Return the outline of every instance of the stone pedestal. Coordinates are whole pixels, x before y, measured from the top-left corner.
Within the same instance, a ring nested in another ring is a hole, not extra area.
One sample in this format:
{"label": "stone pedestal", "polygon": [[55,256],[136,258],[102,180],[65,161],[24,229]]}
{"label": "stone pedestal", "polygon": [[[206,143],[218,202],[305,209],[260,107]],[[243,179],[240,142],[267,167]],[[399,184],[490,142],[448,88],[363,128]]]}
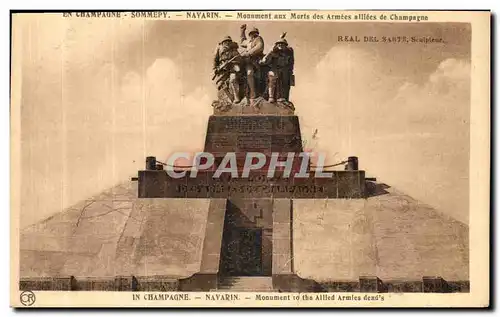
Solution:
{"label": "stone pedestal", "polygon": [[[330,178],[316,178],[307,165],[306,171],[311,175],[305,178],[296,178],[295,174],[301,170],[303,148],[299,120],[292,112],[284,113],[276,108],[251,113],[249,108],[236,109],[232,112],[209,116],[204,151],[212,154],[216,159],[212,169],[198,171],[196,177],[191,177],[188,170],[182,178],[173,178],[164,170],[145,170],[139,172],[139,197],[211,198],[200,271],[191,277],[180,281],[180,290],[211,290],[217,288],[224,276],[272,276],[273,286],[278,291],[318,291],[318,284],[313,281],[303,279],[295,274],[293,250],[293,199],[348,198],[364,198],[364,172],[356,169],[333,171]],[[273,178],[267,177],[269,163],[273,153],[279,153],[281,162],[285,160],[290,152],[294,154],[291,175],[286,176],[278,169]],[[251,170],[249,177],[241,177],[246,155],[250,152],[258,152],[266,155],[266,163],[260,170]],[[235,153],[238,167],[238,178],[231,175],[215,178],[214,173],[228,153]]]}
{"label": "stone pedestal", "polygon": [[[328,178],[316,178],[314,172],[310,171],[308,166],[309,178],[294,178],[295,174],[299,172],[303,160],[299,155],[303,150],[299,120],[297,116],[291,115],[256,115],[222,116],[214,115],[209,117],[204,151],[212,154],[215,158],[215,163],[212,169],[198,171],[196,177],[190,177],[190,171],[186,171],[185,176],[178,178],[173,178],[164,170],[147,170],[139,171],[139,178],[138,195],[142,198],[225,198],[229,199],[256,198],[269,198],[276,199],[299,198],[365,198],[365,173],[361,170],[341,170],[331,171],[332,176]],[[284,161],[289,153],[294,153],[294,157],[290,177],[285,177],[282,170],[277,169],[272,179],[267,177],[271,153],[279,153],[280,161]],[[215,179],[213,175],[227,153],[235,153],[239,177],[235,178],[228,174]],[[251,171],[248,177],[241,177],[246,155],[250,152],[258,152],[266,155],[266,164],[260,169]]]}
{"label": "stone pedestal", "polygon": [[244,156],[248,152],[260,152],[266,154],[273,152],[286,153],[291,152],[302,153],[302,142],[298,116],[281,116],[259,115],[257,116],[210,116],[206,135],[204,151],[212,153],[217,157],[222,157],[228,152],[235,152]]}

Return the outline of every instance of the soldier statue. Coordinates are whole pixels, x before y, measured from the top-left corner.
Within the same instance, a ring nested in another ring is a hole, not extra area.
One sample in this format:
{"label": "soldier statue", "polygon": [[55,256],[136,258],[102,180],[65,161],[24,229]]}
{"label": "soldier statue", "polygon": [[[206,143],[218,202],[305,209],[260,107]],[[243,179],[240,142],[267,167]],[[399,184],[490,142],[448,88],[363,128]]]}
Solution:
{"label": "soldier statue", "polygon": [[231,103],[240,103],[240,75],[241,71],[240,62],[241,62],[238,50],[238,44],[232,40],[230,36],[226,36],[217,46],[213,62],[213,67],[214,75],[212,80],[215,80],[218,91],[220,107],[230,107]]}
{"label": "soldier statue", "polygon": [[259,61],[264,57],[264,40],[259,34],[259,30],[256,28],[252,28],[249,33],[249,40],[246,36],[246,24],[243,24],[240,29],[241,45],[242,49],[241,55],[246,75],[247,83],[247,96],[250,100],[250,105],[254,105],[256,98],[261,96],[263,91],[263,86],[262,73],[260,68]]}
{"label": "soldier statue", "polygon": [[294,53],[292,48],[288,46],[288,44],[285,38],[286,33],[284,33],[279,40],[275,42],[273,49],[260,61],[260,64],[265,65],[269,65],[270,69],[267,74],[268,76],[267,89],[268,97],[268,101],[272,103],[278,102],[279,104],[293,108],[293,106],[289,100],[290,91],[290,87],[294,85],[294,76],[293,72],[294,68]]}
{"label": "soldier statue", "polygon": [[256,109],[262,109],[268,99],[269,104],[273,104],[293,112],[294,107],[289,99],[291,86],[294,86],[294,52],[285,39],[286,33],[282,34],[280,39],[274,43],[273,49],[264,56],[264,42],[257,28],[252,28],[248,34],[249,38],[246,37],[246,27],[244,23],[240,29],[241,45],[233,41],[229,35],[225,37],[218,43],[213,61],[213,68],[214,74],[212,78],[215,82],[218,90],[218,99],[213,101],[212,105],[217,112],[227,112],[235,106],[242,107],[251,106]]}

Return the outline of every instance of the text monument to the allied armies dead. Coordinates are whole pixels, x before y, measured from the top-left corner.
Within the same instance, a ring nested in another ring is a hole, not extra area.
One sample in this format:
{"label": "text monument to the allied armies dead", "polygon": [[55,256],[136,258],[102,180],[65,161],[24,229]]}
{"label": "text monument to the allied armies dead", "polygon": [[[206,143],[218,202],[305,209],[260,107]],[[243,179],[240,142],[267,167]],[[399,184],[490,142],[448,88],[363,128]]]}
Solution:
{"label": "text monument to the allied armies dead", "polygon": [[[467,229],[455,222],[444,220],[433,210],[365,175],[358,167],[358,157],[350,156],[331,166],[313,162],[304,150],[299,122],[289,92],[295,84],[293,43],[288,43],[285,31],[266,54],[265,40],[255,27],[246,35],[246,25],[241,25],[239,45],[230,36],[222,37],[213,57],[213,78],[219,97],[212,103],[213,113],[208,119],[203,156],[191,166],[159,161],[153,156],[146,157],[146,166],[130,184],[120,185],[69,210],[61,216],[53,217],[22,232],[20,290],[189,291],[371,292],[469,292],[468,270]],[[334,238],[327,249],[305,249],[301,240],[313,241],[314,234]],[[325,260],[332,269],[327,280],[312,278],[315,265],[320,265]],[[308,216],[321,211],[326,219],[316,226]],[[61,250],[61,245],[76,245],[70,250]],[[302,271],[298,270],[297,258],[302,258]],[[174,276],[172,267],[184,269]],[[128,197],[136,184],[138,193]],[[48,240],[47,232],[56,232]]]}

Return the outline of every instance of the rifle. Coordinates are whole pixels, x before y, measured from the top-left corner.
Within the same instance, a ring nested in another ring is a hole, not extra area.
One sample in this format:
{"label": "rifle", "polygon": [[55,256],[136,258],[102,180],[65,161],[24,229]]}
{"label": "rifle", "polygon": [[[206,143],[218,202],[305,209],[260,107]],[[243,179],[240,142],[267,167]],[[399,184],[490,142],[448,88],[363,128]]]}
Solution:
{"label": "rifle", "polygon": [[236,59],[236,58],[240,56],[239,54],[237,55],[236,55],[227,61],[223,63],[214,71],[214,75],[213,75],[212,79],[213,81],[220,72],[222,70],[230,63]]}
{"label": "rifle", "polygon": [[268,64],[268,59],[275,51],[275,46],[273,46],[273,48],[261,59],[259,63],[262,65],[264,64]]}
{"label": "rifle", "polygon": [[[267,60],[271,55],[272,54],[276,51],[277,47],[277,46],[275,43],[272,48],[261,60],[261,62],[263,61],[267,62]],[[281,39],[284,39],[286,37],[287,33],[288,32],[283,32],[280,36]]]}

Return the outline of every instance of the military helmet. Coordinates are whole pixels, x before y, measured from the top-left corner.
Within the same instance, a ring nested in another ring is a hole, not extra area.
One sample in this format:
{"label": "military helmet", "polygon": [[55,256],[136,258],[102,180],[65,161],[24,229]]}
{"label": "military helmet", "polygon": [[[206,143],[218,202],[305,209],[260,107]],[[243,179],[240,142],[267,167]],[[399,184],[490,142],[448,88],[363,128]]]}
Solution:
{"label": "military helmet", "polygon": [[250,30],[249,34],[250,36],[250,34],[255,33],[259,34],[259,30],[255,27],[254,27]]}
{"label": "military helmet", "polygon": [[231,41],[232,43],[232,38],[229,36],[225,36],[220,43],[222,44],[223,43],[227,41]]}
{"label": "military helmet", "polygon": [[279,40],[275,42],[276,46],[278,44],[283,44],[287,46],[288,44],[288,43],[285,38],[280,38]]}

